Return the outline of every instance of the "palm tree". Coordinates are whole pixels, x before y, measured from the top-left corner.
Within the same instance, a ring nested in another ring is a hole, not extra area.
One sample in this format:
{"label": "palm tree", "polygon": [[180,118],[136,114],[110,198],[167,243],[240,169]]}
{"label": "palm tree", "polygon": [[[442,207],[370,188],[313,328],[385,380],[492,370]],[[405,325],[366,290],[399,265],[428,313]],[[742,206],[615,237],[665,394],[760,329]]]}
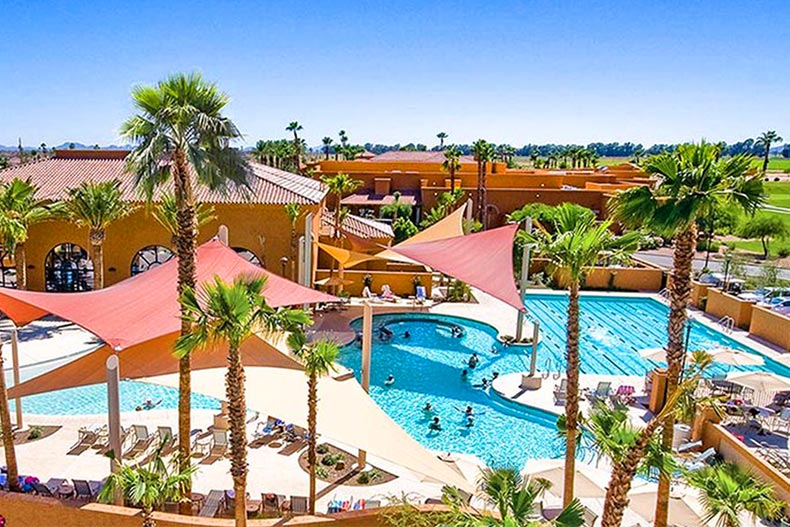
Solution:
{"label": "palm tree", "polygon": [[[674,238],[673,267],[670,286],[670,307],[668,321],[667,366],[667,397],[671,396],[678,386],[684,354],[683,336],[687,318],[686,310],[690,296],[692,265],[697,239],[696,223],[699,218],[710,217],[718,206],[733,206],[752,214],[764,198],[762,180],[759,175],[749,176],[750,156],[739,155],[726,159],[718,159],[716,145],[704,142],[679,146],[675,152],[658,154],[645,163],[645,171],[658,177],[657,185],[636,187],[620,193],[613,198],[612,211],[615,218],[628,226],[639,228],[645,227],[668,238]],[[669,477],[663,475],[659,480],[656,519],[656,527],[666,527],[669,501]],[[663,429],[663,448],[671,448],[674,423],[671,415]]]}
{"label": "palm tree", "polygon": [[301,208],[299,204],[293,203],[285,205],[285,210],[290,222],[290,227],[291,231],[290,235],[291,263],[291,280],[296,280],[296,261],[298,257],[298,242],[297,223],[301,215]]}
{"label": "palm tree", "polygon": [[349,138],[345,130],[340,130],[338,134],[339,135],[339,139],[342,147],[345,147],[348,143]]}
{"label": "palm tree", "polygon": [[207,348],[221,342],[228,345],[228,368],[226,376],[226,396],[228,403],[230,438],[231,470],[235,494],[235,522],[238,527],[246,526],[246,483],[248,470],[247,455],[245,376],[240,349],[241,344],[257,332],[270,334],[283,330],[288,330],[298,325],[307,325],[310,321],[309,316],[303,310],[275,309],[267,304],[263,294],[266,280],[262,277],[238,277],[229,285],[216,276],[213,283],[205,284],[199,294],[189,287],[183,294],[180,300],[183,312],[192,327],[192,331],[180,337],[176,344],[176,353],[180,356],[188,356],[194,351]]}
{"label": "palm tree", "polygon": [[297,134],[297,132],[303,129],[302,125],[300,125],[298,121],[293,121],[286,127],[286,131],[292,132],[294,137],[293,141],[294,149],[294,164],[296,172],[300,172],[300,163],[301,143]]}
{"label": "palm tree", "polygon": [[723,463],[687,473],[686,479],[691,485],[701,491],[700,501],[705,511],[704,521],[707,524],[715,519],[717,527],[738,527],[742,524],[740,520],[741,513],[746,512],[756,518],[777,518],[785,505],[774,496],[773,486],[756,477],[749,472],[732,463]]}
{"label": "palm tree", "polygon": [[131,504],[142,508],[142,527],[155,527],[156,523],[153,517],[153,512],[168,502],[177,501],[182,494],[184,486],[188,484],[196,470],[195,465],[189,465],[185,468],[180,467],[175,458],[167,465],[162,457],[162,451],[165,445],[164,440],[157,449],[149,462],[144,466],[137,464],[120,464],[118,471],[109,475],[98,496],[99,501],[110,503],[114,502],[116,492],[120,491],[126,501]]}
{"label": "palm tree", "polygon": [[768,168],[770,153],[770,149],[773,143],[778,143],[783,141],[783,138],[778,135],[776,131],[770,130],[762,133],[755,141],[755,146],[762,147],[763,149],[763,159],[762,172],[764,175]]}
{"label": "palm tree", "polygon": [[[5,373],[0,374],[0,424],[2,427],[2,439],[6,465],[7,481],[10,492],[20,492],[21,490],[18,479],[18,467],[15,453],[14,436],[13,427],[11,421],[9,403],[6,384]],[[2,352],[2,342],[0,342],[0,372],[4,372],[4,360]]]}
{"label": "palm tree", "polygon": [[439,146],[440,150],[444,149],[444,140],[450,136],[445,132],[439,132],[436,136],[440,141],[440,145]]}
{"label": "palm tree", "polygon": [[60,208],[59,204],[51,205],[46,205],[44,201],[37,198],[38,187],[32,184],[30,179],[26,180],[16,178],[9,182],[0,183],[0,236],[7,251],[14,252],[17,288],[21,290],[27,289],[27,270],[25,245],[27,241],[30,227],[35,224],[55,218]]}
{"label": "palm tree", "polygon": [[[161,194],[159,201],[150,212],[156,221],[170,233],[171,237],[171,246],[176,247],[176,235],[178,231],[178,223],[177,219],[178,213],[175,196],[171,193],[166,192]],[[198,232],[201,227],[216,219],[214,207],[197,201],[195,209],[195,215]]]}
{"label": "palm tree", "polygon": [[343,173],[339,173],[334,176],[322,176],[322,182],[327,185],[330,194],[335,195],[335,222],[334,237],[339,239],[340,235],[341,218],[340,217],[341,201],[343,196],[352,192],[361,186],[363,182],[351,178],[348,174]]}
{"label": "palm tree", "polygon": [[481,471],[478,495],[486,504],[497,512],[498,516],[483,513],[465,504],[456,489],[444,488],[443,501],[449,505],[455,517],[448,525],[464,525],[478,527],[529,527],[543,525],[549,525],[559,527],[578,527],[584,524],[583,508],[578,500],[574,500],[562,510],[554,520],[545,523],[536,508],[536,503],[551,485],[548,481],[541,479],[525,479],[517,470],[510,468],[486,468]]}
{"label": "palm tree", "polygon": [[450,176],[450,187],[452,193],[455,189],[455,175],[456,171],[461,169],[460,156],[461,158],[462,153],[456,145],[450,145],[444,152],[445,159],[442,163],[442,169],[448,172]]}
{"label": "palm tree", "polygon": [[332,137],[326,136],[322,139],[322,141],[325,157],[328,160],[330,157],[330,151],[333,141]]}
{"label": "palm tree", "polygon": [[107,227],[112,223],[125,217],[135,211],[136,207],[123,200],[120,185],[120,180],[114,180],[103,182],[84,181],[78,187],[68,190],[68,199],[64,204],[64,213],[79,226],[87,226],[89,230],[89,241],[92,248],[94,269],[94,289],[102,289],[104,285],[104,271],[103,244],[105,240]]}
{"label": "palm tree", "polygon": [[567,392],[565,408],[565,424],[566,446],[563,503],[567,506],[574,498],[575,459],[579,424],[579,340],[580,336],[579,321],[580,317],[579,294],[580,287],[587,274],[597,262],[601,254],[605,252],[613,258],[622,259],[638,248],[639,233],[632,232],[617,238],[611,231],[612,222],[608,221],[597,223],[593,211],[569,204],[557,206],[552,233],[539,223],[534,236],[522,231],[518,234],[538,243],[538,252],[549,261],[549,272],[559,272],[563,280],[567,282],[569,297],[567,312],[566,359]]}
{"label": "palm tree", "polygon": [[334,363],[339,353],[339,348],[336,343],[329,341],[317,341],[302,348],[298,355],[308,379],[308,462],[310,478],[309,500],[310,514],[315,514],[316,488],[316,466],[317,462],[316,441],[317,432],[316,428],[317,422],[318,380],[335,370]]}
{"label": "palm tree", "polygon": [[483,225],[483,229],[486,229],[487,190],[486,183],[487,163],[495,159],[495,146],[482,139],[478,139],[473,145],[471,149],[478,166],[477,191],[477,220]]}
{"label": "palm tree", "polygon": [[[218,90],[216,84],[205,81],[199,73],[186,74],[177,73],[153,86],[137,86],[132,91],[133,103],[138,112],[121,126],[121,135],[137,145],[127,158],[127,170],[135,175],[135,185],[143,191],[150,202],[155,189],[172,177],[177,214],[176,253],[178,260],[178,279],[177,290],[179,295],[196,286],[196,262],[197,228],[194,184],[221,191],[231,187],[247,187],[249,167],[241,152],[230,147],[230,142],[242,136],[235,124],[221,113],[229,101],[229,97]],[[190,457],[191,368],[189,354],[181,358],[179,366],[179,453],[183,470]],[[182,305],[181,335],[190,334],[190,321]],[[188,514],[191,510],[189,500],[191,485],[187,485],[181,511]]]}

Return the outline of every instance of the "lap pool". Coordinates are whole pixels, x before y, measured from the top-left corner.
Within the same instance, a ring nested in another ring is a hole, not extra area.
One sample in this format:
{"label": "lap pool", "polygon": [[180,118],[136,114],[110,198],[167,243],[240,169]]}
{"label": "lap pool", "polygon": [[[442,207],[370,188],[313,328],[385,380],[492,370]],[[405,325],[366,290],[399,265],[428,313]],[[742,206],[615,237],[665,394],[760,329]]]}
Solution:
{"label": "lap pool", "polygon": [[[404,313],[374,316],[374,328],[384,323],[394,334],[390,341],[382,342],[374,337],[370,395],[409,434],[429,449],[475,454],[490,465],[521,467],[527,459],[560,457],[565,449],[557,435],[554,416],[550,413],[513,404],[473,386],[496,372],[503,374],[526,371],[529,367],[529,352],[496,344],[496,331],[486,324],[466,319],[440,315]],[[659,364],[638,357],[638,349],[665,346],[668,307],[653,298],[609,295],[582,295],[581,300],[581,373],[642,376]],[[538,370],[544,372],[564,371],[565,332],[567,296],[555,294],[530,294],[525,297],[525,304],[531,315],[541,321],[541,342],[538,347]],[[714,329],[695,321],[692,325],[689,349],[708,349],[725,346],[756,352]],[[716,365],[710,369],[713,375],[737,370],[763,369],[790,377],[790,368],[767,358],[764,366],[740,368]],[[353,344],[343,348],[339,361],[360,375],[361,347]],[[433,405],[443,424],[443,430],[438,432],[429,430],[430,417],[422,411],[427,401]],[[468,381],[460,379],[470,354],[477,352],[481,360],[478,367],[470,370]],[[475,426],[467,429],[462,409],[471,404],[477,415]],[[452,337],[451,325],[461,326],[465,332],[461,338]],[[395,377],[394,385],[386,386],[385,382],[390,373]],[[359,318],[350,324],[358,331],[362,326]],[[557,383],[554,375],[546,382]]]}

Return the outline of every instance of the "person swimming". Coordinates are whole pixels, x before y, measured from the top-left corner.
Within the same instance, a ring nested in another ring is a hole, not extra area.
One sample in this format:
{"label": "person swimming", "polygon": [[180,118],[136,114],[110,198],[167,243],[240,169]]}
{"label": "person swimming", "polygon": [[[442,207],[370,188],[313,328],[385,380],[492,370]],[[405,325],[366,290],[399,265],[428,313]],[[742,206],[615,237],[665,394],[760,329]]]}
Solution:
{"label": "person swimming", "polygon": [[493,372],[492,377],[492,382],[499,377],[499,372]]}
{"label": "person swimming", "polygon": [[427,402],[423,408],[423,411],[429,413],[433,413],[434,409],[431,403],[429,402]]}
{"label": "person swimming", "polygon": [[461,373],[461,379],[465,381],[468,380],[468,371],[467,369],[463,369]]}
{"label": "person swimming", "polygon": [[403,338],[408,339],[410,338],[410,333],[408,330],[404,332],[403,337]]}
{"label": "person swimming", "polygon": [[470,416],[474,414],[474,410],[472,406],[470,405],[468,405],[464,411],[465,415]]}
{"label": "person swimming", "polygon": [[436,431],[441,431],[442,430],[442,426],[440,422],[440,417],[435,415],[432,421],[429,425],[429,429]]}
{"label": "person swimming", "polygon": [[394,375],[392,374],[390,374],[384,384],[387,386],[390,386],[394,384],[395,380]]}
{"label": "person swimming", "polygon": [[479,363],[479,358],[477,354],[473,353],[471,357],[470,357],[468,361],[468,365],[469,367],[474,369]]}
{"label": "person swimming", "polygon": [[470,428],[474,426],[474,416],[472,415],[468,415],[467,417],[465,426],[468,428]]}

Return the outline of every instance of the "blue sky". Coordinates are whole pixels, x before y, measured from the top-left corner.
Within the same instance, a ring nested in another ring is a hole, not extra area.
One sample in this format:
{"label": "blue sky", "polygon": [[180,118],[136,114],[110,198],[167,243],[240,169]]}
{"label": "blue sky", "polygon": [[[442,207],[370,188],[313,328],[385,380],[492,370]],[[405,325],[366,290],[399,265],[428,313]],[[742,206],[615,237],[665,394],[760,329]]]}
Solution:
{"label": "blue sky", "polygon": [[0,144],[57,144],[67,140],[105,144],[118,142],[118,126],[132,112],[128,90],[137,83],[152,83],[171,72],[199,69],[232,97],[228,112],[245,134],[247,145],[258,139],[285,136],[284,126],[298,119],[311,146],[343,128],[354,142],[422,142],[433,145],[437,131],[448,131],[451,142],[470,142],[479,137],[514,144],[555,142],[632,141],[648,144],[700,139],[735,141],[774,128],[790,140],[790,69],[787,65],[790,36],[790,2],[679,1],[565,2],[556,1],[266,2],[135,1],[131,3],[2,1],[4,23],[0,36]]}

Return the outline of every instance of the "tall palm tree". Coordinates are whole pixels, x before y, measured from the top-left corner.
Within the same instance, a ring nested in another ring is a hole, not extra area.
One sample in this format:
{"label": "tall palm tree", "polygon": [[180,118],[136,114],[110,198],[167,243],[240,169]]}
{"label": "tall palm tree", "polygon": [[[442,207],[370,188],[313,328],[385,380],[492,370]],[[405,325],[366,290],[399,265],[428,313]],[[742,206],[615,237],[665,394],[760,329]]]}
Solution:
{"label": "tall palm tree", "polygon": [[298,240],[297,223],[301,215],[301,209],[300,204],[293,203],[285,205],[285,211],[289,219],[290,225],[290,248],[291,280],[296,280],[296,261],[298,257]]}
{"label": "tall palm tree", "polygon": [[340,130],[338,134],[341,145],[343,147],[347,146],[349,139],[346,131],[344,130]]}
{"label": "tall palm tree", "polygon": [[125,217],[135,211],[136,207],[127,202],[123,199],[120,187],[120,180],[115,179],[110,181],[102,182],[84,181],[78,187],[68,190],[68,198],[64,203],[64,213],[79,226],[87,226],[89,230],[89,241],[93,251],[94,279],[94,289],[102,289],[104,285],[104,269],[103,246],[106,236],[106,229],[112,223]]}
{"label": "tall palm tree", "polygon": [[566,357],[567,394],[565,408],[565,424],[566,446],[563,503],[567,506],[574,498],[575,459],[579,425],[579,341],[580,335],[579,322],[580,316],[579,293],[582,282],[604,252],[616,259],[624,258],[638,248],[639,233],[631,232],[618,238],[611,232],[611,221],[596,223],[594,212],[569,204],[557,206],[552,232],[539,224],[535,233],[531,235],[521,230],[519,234],[537,243],[539,254],[548,259],[550,272],[558,272],[566,283],[569,292],[567,312]]}
{"label": "tall palm tree", "polygon": [[310,479],[309,500],[310,514],[315,514],[316,490],[316,476],[317,454],[316,450],[318,387],[318,380],[335,370],[334,363],[339,353],[339,348],[336,343],[329,341],[317,341],[302,348],[298,355],[308,379],[308,462]]}
{"label": "tall palm tree", "polygon": [[756,518],[776,518],[782,511],[784,504],[775,498],[772,486],[733,463],[723,463],[687,473],[686,480],[693,486],[700,490],[700,501],[705,512],[704,520],[707,524],[715,520],[717,527],[738,527],[742,525],[740,518],[741,513],[746,512]]}
{"label": "tall palm tree", "polygon": [[184,487],[190,481],[197,468],[192,464],[183,469],[174,457],[168,465],[162,458],[162,451],[165,444],[163,441],[156,450],[150,461],[144,466],[137,463],[129,464],[121,464],[118,471],[109,475],[98,496],[98,500],[108,503],[113,503],[117,490],[123,495],[125,500],[131,504],[142,508],[142,527],[156,527],[156,522],[153,516],[153,511],[161,507],[166,503],[178,500]]}
{"label": "tall palm tree", "polygon": [[[670,307],[668,320],[667,367],[667,397],[671,396],[678,387],[684,352],[683,334],[687,319],[686,309],[690,298],[692,265],[697,239],[696,223],[699,218],[710,217],[718,206],[736,207],[752,214],[764,199],[762,179],[759,175],[748,175],[750,156],[739,155],[726,159],[718,159],[716,145],[704,142],[679,146],[675,152],[658,154],[646,162],[644,170],[658,178],[656,186],[639,186],[615,195],[611,203],[614,217],[628,226],[639,228],[645,227],[668,238],[674,238],[673,267],[670,286]],[[662,475],[659,480],[656,520],[656,527],[666,527],[668,510],[670,478]],[[671,415],[663,429],[663,444],[666,449],[671,447],[674,429]]]}
{"label": "tall palm tree", "polygon": [[461,158],[462,153],[456,145],[451,145],[443,151],[445,159],[442,163],[442,169],[450,174],[451,192],[454,192],[455,188],[455,177],[456,171],[461,169],[460,156]]}
{"label": "tall palm tree", "polygon": [[294,157],[294,165],[297,172],[301,171],[300,165],[301,149],[301,143],[297,134],[297,132],[303,129],[302,125],[297,121],[291,121],[285,130],[293,133]]}
{"label": "tall palm tree", "polygon": [[763,161],[762,170],[763,174],[766,172],[768,167],[771,147],[773,143],[783,142],[783,138],[778,135],[776,131],[770,130],[762,133],[755,141],[755,146],[762,147],[763,149]]}
{"label": "tall palm tree", "polygon": [[24,290],[27,286],[27,270],[25,246],[27,241],[30,227],[35,224],[52,219],[57,216],[60,209],[60,204],[48,205],[42,200],[37,197],[38,187],[32,184],[30,179],[24,180],[16,178],[9,182],[0,183],[0,236],[7,251],[14,253],[17,289]]}
{"label": "tall palm tree", "polygon": [[484,231],[487,227],[486,223],[487,196],[487,187],[486,183],[487,167],[488,163],[494,160],[496,153],[495,146],[482,139],[478,139],[473,145],[471,149],[477,164],[478,169],[477,188],[477,208],[476,212],[478,221],[482,224]]}
{"label": "tall palm tree", "polygon": [[330,157],[330,152],[333,141],[332,137],[326,136],[324,137],[323,137],[322,141],[325,157],[328,160]]}
{"label": "tall palm tree", "polygon": [[[178,260],[178,277],[177,290],[179,295],[196,286],[196,263],[197,227],[194,188],[195,184],[222,191],[230,187],[248,187],[248,165],[240,151],[231,147],[231,141],[240,138],[241,134],[234,123],[222,113],[230,99],[212,83],[205,81],[199,73],[177,73],[156,84],[135,87],[132,92],[133,103],[138,113],[127,120],[121,127],[122,136],[137,145],[127,158],[127,170],[134,174],[136,186],[142,190],[150,202],[155,190],[172,177],[177,213],[176,252]],[[189,354],[181,358],[179,366],[179,454],[183,470],[190,459],[191,404],[191,369]],[[190,323],[186,312],[182,306],[181,335],[190,334]],[[191,485],[187,485],[181,511],[188,514],[191,510],[189,500]]]}
{"label": "tall palm tree", "polygon": [[485,468],[481,472],[478,488],[478,495],[487,505],[495,510],[498,515],[485,514],[465,504],[455,489],[445,488],[443,498],[454,514],[453,521],[445,523],[449,525],[466,525],[472,527],[531,527],[544,526],[567,527],[581,527],[584,523],[583,508],[578,500],[574,500],[562,510],[558,516],[551,521],[543,521],[536,508],[536,504],[551,485],[548,481],[541,479],[525,479],[517,470],[510,468]]}
{"label": "tall palm tree", "polygon": [[348,174],[343,173],[339,173],[334,176],[322,176],[322,182],[327,185],[330,194],[335,196],[334,212],[335,214],[335,222],[334,237],[339,239],[340,235],[341,218],[340,217],[341,201],[343,196],[352,192],[361,186],[363,182],[351,178]]}
{"label": "tall palm tree", "polygon": [[[0,421],[3,447],[5,456],[7,479],[9,490],[13,492],[20,492],[21,490],[18,479],[18,467],[15,453],[14,436],[13,427],[11,421],[9,403],[6,384],[5,373],[0,374]],[[4,371],[4,360],[2,352],[2,344],[0,341],[0,373]]]}
{"label": "tall palm tree", "polygon": [[262,277],[238,277],[229,285],[216,276],[213,283],[206,283],[198,293],[189,288],[183,293],[180,300],[183,311],[192,328],[191,332],[180,337],[176,344],[176,353],[180,356],[187,356],[197,350],[212,347],[219,343],[225,343],[228,347],[226,383],[230,436],[231,471],[235,494],[235,523],[237,527],[246,526],[247,512],[246,506],[247,454],[245,375],[240,349],[243,342],[258,332],[269,334],[310,323],[309,316],[303,310],[275,309],[267,304],[263,294],[266,280]]}
{"label": "tall palm tree", "polygon": [[445,132],[440,132],[435,136],[440,140],[440,144],[439,146],[440,150],[444,150],[444,142],[449,136],[450,135]]}
{"label": "tall palm tree", "polygon": [[[171,246],[176,247],[176,237],[178,230],[178,220],[177,222],[178,211],[175,196],[171,193],[165,192],[160,195],[158,203],[152,208],[151,213],[155,220],[171,234]],[[198,231],[202,227],[216,219],[214,207],[197,201],[195,209],[196,226]]]}

